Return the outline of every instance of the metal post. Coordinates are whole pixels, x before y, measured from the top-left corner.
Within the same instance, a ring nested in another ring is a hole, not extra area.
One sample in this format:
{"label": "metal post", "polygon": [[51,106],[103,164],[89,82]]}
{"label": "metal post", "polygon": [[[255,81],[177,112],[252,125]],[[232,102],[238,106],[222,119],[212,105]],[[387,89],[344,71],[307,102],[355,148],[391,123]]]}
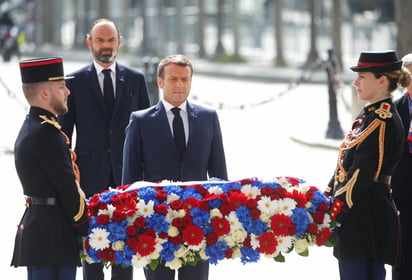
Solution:
{"label": "metal post", "polygon": [[340,123],[338,119],[337,107],[336,88],[337,81],[336,77],[337,67],[336,62],[336,58],[333,49],[328,49],[328,59],[326,63],[326,69],[328,80],[329,109],[329,119],[328,126],[326,134],[326,138],[331,139],[341,139],[344,137],[342,129]]}
{"label": "metal post", "polygon": [[148,89],[151,103],[151,105],[158,103],[159,99],[159,91],[157,83],[157,68],[159,63],[159,59],[156,57],[151,57],[145,56],[143,59],[143,63],[144,71],[146,79],[148,85]]}

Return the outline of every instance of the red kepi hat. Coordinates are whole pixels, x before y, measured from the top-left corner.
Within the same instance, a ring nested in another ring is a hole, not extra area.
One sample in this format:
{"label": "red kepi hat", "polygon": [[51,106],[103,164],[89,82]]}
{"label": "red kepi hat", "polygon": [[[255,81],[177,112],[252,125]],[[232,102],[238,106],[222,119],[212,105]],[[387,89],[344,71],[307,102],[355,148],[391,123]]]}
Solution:
{"label": "red kepi hat", "polygon": [[355,72],[372,72],[376,73],[389,72],[393,71],[400,70],[402,66],[402,61],[397,58],[395,51],[391,50],[385,51],[366,51],[361,53],[358,62],[356,66],[351,67],[351,70]]}
{"label": "red kepi hat", "polygon": [[63,59],[60,57],[48,57],[44,58],[37,58],[24,60],[19,63],[21,75],[22,83],[32,83],[48,81],[56,81],[73,78],[74,77],[65,77],[63,67]]}

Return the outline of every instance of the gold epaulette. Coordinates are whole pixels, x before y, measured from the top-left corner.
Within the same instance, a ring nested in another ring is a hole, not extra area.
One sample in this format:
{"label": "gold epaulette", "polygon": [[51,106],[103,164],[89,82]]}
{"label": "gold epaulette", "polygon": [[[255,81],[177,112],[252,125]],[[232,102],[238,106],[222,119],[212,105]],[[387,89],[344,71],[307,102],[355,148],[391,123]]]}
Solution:
{"label": "gold epaulette", "polygon": [[374,111],[379,117],[380,118],[384,120],[390,118],[392,118],[392,113],[390,112],[391,106],[390,104],[386,102],[382,102],[379,108]]}

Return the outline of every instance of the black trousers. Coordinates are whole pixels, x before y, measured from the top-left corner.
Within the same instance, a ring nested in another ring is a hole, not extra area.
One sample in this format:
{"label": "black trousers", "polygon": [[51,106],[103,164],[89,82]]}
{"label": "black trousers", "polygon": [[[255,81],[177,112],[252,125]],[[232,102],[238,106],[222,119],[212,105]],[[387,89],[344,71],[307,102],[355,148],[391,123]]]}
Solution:
{"label": "black trousers", "polygon": [[[206,261],[202,262],[198,262],[195,266],[189,265],[184,266],[178,269],[178,280],[208,280],[209,268],[209,263]],[[149,268],[144,269],[146,280],[175,280],[175,271],[177,270],[172,270],[162,264],[158,264],[160,265],[154,271]]]}
{"label": "black trousers", "polygon": [[339,260],[339,265],[340,279],[343,280],[385,280],[386,272],[384,265],[384,263],[377,262],[373,260],[369,259],[365,258],[358,258],[343,260]]}
{"label": "black trousers", "polygon": [[[83,279],[86,280],[104,280],[103,264],[99,263],[95,263],[91,264],[84,262],[83,263]],[[123,267],[120,265],[112,265],[111,268],[111,279],[114,280],[132,280],[133,278],[133,268],[132,266],[128,267]]]}

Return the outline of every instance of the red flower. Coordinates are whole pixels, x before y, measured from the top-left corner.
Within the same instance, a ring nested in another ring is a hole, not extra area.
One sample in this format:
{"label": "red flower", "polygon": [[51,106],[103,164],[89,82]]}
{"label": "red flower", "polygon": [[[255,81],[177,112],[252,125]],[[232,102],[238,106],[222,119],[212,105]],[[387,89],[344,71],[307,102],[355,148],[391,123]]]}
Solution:
{"label": "red flower", "polygon": [[229,259],[232,258],[233,254],[233,249],[229,248],[223,253],[225,254],[225,258]]}
{"label": "red flower", "polygon": [[206,242],[209,246],[214,244],[217,243],[218,239],[218,235],[217,234],[212,232],[212,233],[207,234],[205,238],[206,238]]}
{"label": "red flower", "polygon": [[161,189],[157,190],[155,197],[161,202],[163,202],[167,200],[167,192]]}
{"label": "red flower", "polygon": [[324,223],[323,222],[325,213],[323,212],[318,211],[314,213],[313,214],[313,218],[315,223],[320,224]]}
{"label": "red flower", "polygon": [[103,225],[108,225],[108,224],[110,220],[110,219],[109,215],[101,214],[103,215],[98,215],[97,218],[97,223]]}
{"label": "red flower", "polygon": [[252,219],[256,220],[260,217],[261,213],[262,212],[258,209],[253,209],[249,211],[250,215],[251,215]]}
{"label": "red flower", "polygon": [[138,253],[142,256],[146,256],[153,252],[155,249],[156,241],[154,237],[150,235],[141,234],[137,239],[137,245],[134,249],[136,250],[134,251]]}
{"label": "red flower", "polygon": [[132,225],[126,227],[126,232],[128,236],[135,236],[137,233],[137,228],[134,226],[130,226]]}
{"label": "red flower", "polygon": [[317,233],[318,229],[318,225],[316,224],[312,223],[308,225],[308,227],[307,232],[313,234]]}
{"label": "red flower", "polygon": [[132,238],[129,238],[126,240],[126,244],[132,249],[133,249],[134,252],[136,252],[136,249],[135,249],[138,245],[138,239],[135,237],[130,237]]}
{"label": "red flower", "polygon": [[189,197],[186,201],[183,202],[184,206],[184,209],[189,210],[193,208],[195,208],[199,206],[199,200],[197,200],[197,199],[193,197]]}
{"label": "red flower", "polygon": [[324,212],[326,212],[330,209],[328,209],[328,204],[325,202],[323,201],[319,203],[317,210]]}
{"label": "red flower", "polygon": [[168,207],[167,206],[163,204],[158,204],[160,205],[156,205],[154,208],[154,211],[159,214],[164,216],[167,215],[168,209]]}
{"label": "red flower", "polygon": [[229,200],[234,209],[238,208],[238,207],[246,205],[248,198],[244,193],[239,192],[239,193],[234,192],[229,196]]}
{"label": "red flower", "polygon": [[322,228],[318,235],[316,237],[316,243],[318,246],[322,246],[326,240],[328,240],[331,234],[330,228]]}
{"label": "red flower", "polygon": [[270,187],[263,187],[261,190],[261,195],[263,196],[267,196],[269,197],[272,193],[273,189]]}
{"label": "red flower", "polygon": [[137,228],[142,228],[144,227],[146,222],[144,217],[140,216],[136,218],[133,223]]}
{"label": "red flower", "polygon": [[174,237],[169,237],[169,240],[172,244],[177,245],[181,245],[183,242],[183,236],[184,235],[180,234]]}
{"label": "red flower", "polygon": [[175,218],[173,219],[171,224],[176,227],[176,228],[181,229],[184,227],[184,219],[182,218]]}
{"label": "red flower", "polygon": [[259,238],[258,236],[259,244],[259,252],[270,255],[271,254],[273,254],[276,250],[278,243],[276,238],[275,235],[269,232],[264,232]]}
{"label": "red flower", "polygon": [[105,260],[111,263],[114,263],[115,259],[115,254],[113,250],[112,250],[111,247],[105,249],[104,250],[100,251],[97,252],[97,257],[102,260]]}
{"label": "red flower", "polygon": [[297,203],[296,207],[303,208],[304,208],[306,204],[308,201],[306,195],[296,190],[293,190],[293,191],[289,193],[289,197],[295,200]]}
{"label": "red flower", "polygon": [[230,232],[230,224],[228,220],[224,218],[223,218],[216,217],[212,219],[211,224],[213,228],[215,233],[219,236],[222,236]]}
{"label": "red flower", "polygon": [[112,219],[112,221],[116,222],[120,222],[124,220],[126,217],[125,213],[123,211],[115,209],[113,212]]}
{"label": "red flower", "polygon": [[271,218],[271,222],[270,226],[274,234],[280,236],[285,236],[292,235],[295,233],[295,229],[291,219],[289,216],[282,214],[277,214],[279,215],[275,215]]}
{"label": "red flower", "polygon": [[203,233],[202,229],[193,225],[190,225],[183,230],[183,240],[189,245],[194,245],[194,246],[198,245],[202,242],[203,238]]}
{"label": "red flower", "polygon": [[249,209],[253,209],[257,208],[257,206],[258,204],[256,199],[248,199],[246,203],[246,207]]}
{"label": "red flower", "polygon": [[230,214],[231,211],[233,211],[233,209],[231,205],[232,204],[226,203],[224,203],[224,205],[223,203],[219,209],[223,216],[224,214],[225,216]]}
{"label": "red flower", "polygon": [[170,203],[170,208],[174,210],[179,210],[183,208],[183,203],[179,200],[175,200]]}

